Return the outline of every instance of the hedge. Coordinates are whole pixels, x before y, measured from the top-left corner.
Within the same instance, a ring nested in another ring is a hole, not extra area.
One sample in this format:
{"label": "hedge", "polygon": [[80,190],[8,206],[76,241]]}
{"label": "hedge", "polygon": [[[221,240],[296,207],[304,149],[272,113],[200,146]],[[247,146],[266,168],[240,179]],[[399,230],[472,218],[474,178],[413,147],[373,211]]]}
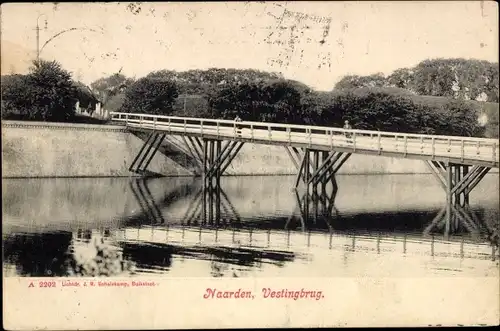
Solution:
{"label": "hedge", "polygon": [[264,83],[246,83],[221,87],[213,92],[208,98],[211,117],[230,119],[238,115],[244,120],[315,125],[338,127],[342,126],[345,120],[349,120],[354,128],[398,132],[469,136],[483,136],[485,130],[477,123],[480,109],[476,103],[444,98],[430,98],[419,96],[405,90],[394,88],[368,88],[346,89],[329,92],[311,92],[302,94],[291,84],[284,80]]}

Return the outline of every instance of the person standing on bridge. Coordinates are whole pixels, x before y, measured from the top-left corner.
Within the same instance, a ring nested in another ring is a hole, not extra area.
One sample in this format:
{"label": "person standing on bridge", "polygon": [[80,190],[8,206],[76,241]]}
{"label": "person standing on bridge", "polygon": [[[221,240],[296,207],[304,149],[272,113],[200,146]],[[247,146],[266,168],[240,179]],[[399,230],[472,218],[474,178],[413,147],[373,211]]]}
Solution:
{"label": "person standing on bridge", "polygon": [[236,115],[235,119],[233,120],[236,122],[235,126],[236,130],[236,133],[238,137],[241,137],[241,125],[237,124],[239,122],[243,121],[242,120],[239,116],[240,115]]}
{"label": "person standing on bridge", "polygon": [[[353,129],[348,120],[345,120],[344,124],[343,129],[347,130],[351,130]],[[344,132],[344,134],[346,137],[348,143],[352,143],[351,136],[352,138],[352,133],[350,132]]]}

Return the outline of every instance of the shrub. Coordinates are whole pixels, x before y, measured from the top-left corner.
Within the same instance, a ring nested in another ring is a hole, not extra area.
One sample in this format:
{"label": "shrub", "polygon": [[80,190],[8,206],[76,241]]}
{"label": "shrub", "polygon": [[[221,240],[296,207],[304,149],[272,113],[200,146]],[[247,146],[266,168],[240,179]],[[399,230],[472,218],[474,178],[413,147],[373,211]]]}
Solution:
{"label": "shrub", "polygon": [[170,115],[173,110],[173,105],[178,95],[176,84],[173,81],[160,78],[149,78],[145,77],[136,81],[126,90],[125,99],[121,107],[121,111],[126,112],[132,112],[152,114],[163,115]]}
{"label": "shrub", "polygon": [[478,108],[461,100],[451,100],[440,108],[442,109],[437,109],[435,117],[436,116],[442,120],[442,124],[439,128],[437,134],[455,135],[464,136],[476,136],[481,134],[482,132],[478,122],[479,113]]}

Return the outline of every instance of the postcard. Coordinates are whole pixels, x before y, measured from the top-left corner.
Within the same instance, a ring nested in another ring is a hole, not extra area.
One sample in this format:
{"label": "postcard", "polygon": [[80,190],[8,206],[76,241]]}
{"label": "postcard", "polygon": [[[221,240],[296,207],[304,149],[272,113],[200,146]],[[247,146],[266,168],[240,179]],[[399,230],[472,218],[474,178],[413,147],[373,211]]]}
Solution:
{"label": "postcard", "polygon": [[493,1],[370,1],[316,2],[291,1],[219,2],[3,3],[1,9],[1,43],[3,326],[9,330],[177,329],[438,326],[487,326],[500,324],[499,128],[498,9]]}

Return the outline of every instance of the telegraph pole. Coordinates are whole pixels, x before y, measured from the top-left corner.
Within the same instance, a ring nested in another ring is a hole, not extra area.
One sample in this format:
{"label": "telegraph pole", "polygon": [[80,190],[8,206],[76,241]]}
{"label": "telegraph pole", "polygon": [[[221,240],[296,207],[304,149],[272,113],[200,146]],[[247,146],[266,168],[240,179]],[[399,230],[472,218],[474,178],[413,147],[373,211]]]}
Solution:
{"label": "telegraph pole", "polygon": [[45,29],[47,29],[47,21],[46,16],[45,14],[41,14],[37,17],[36,34],[36,58],[38,63],[40,56],[40,43],[39,38],[40,40],[40,34],[39,19],[44,16],[45,16]]}
{"label": "telegraph pole", "polygon": [[36,33],[36,49],[37,59],[37,63],[39,60],[39,29],[38,22],[37,20]]}

